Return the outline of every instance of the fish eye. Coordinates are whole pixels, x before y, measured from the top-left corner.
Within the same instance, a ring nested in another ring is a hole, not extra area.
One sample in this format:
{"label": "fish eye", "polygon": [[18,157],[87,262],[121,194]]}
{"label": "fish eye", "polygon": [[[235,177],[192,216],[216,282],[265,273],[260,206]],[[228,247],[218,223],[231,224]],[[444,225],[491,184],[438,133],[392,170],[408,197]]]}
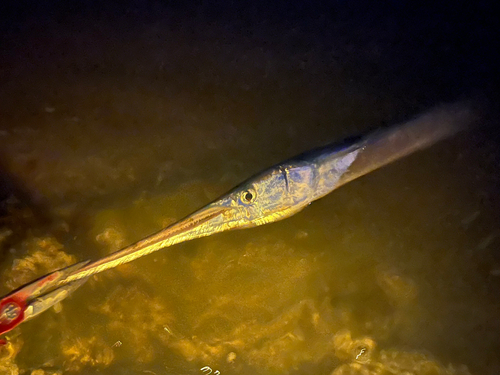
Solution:
{"label": "fish eye", "polygon": [[243,203],[251,203],[255,200],[256,194],[254,190],[250,189],[243,191],[241,195],[241,199]]}

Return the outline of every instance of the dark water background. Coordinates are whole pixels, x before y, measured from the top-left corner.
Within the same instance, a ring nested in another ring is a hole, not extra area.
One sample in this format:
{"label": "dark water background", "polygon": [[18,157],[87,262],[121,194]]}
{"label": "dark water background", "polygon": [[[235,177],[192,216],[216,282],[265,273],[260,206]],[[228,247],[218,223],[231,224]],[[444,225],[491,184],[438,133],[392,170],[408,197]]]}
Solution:
{"label": "dark water background", "polygon": [[[483,127],[463,134],[353,182],[283,222],[181,244],[96,277],[54,311],[48,312],[8,334],[10,349],[3,349],[0,370],[8,374],[102,373],[107,374],[200,374],[205,365],[224,374],[299,374],[467,374],[499,374],[500,366],[499,148],[495,114],[498,49],[494,47],[496,17],[488,1],[432,4],[356,2],[220,2],[177,5],[159,2],[31,2],[4,2],[0,7],[0,113],[1,249],[2,293],[44,273],[81,259],[98,257],[149,234],[199,208],[259,170],[308,149],[377,127],[405,120],[440,103],[478,96],[491,107]],[[361,347],[368,351],[365,359],[355,359]]]}

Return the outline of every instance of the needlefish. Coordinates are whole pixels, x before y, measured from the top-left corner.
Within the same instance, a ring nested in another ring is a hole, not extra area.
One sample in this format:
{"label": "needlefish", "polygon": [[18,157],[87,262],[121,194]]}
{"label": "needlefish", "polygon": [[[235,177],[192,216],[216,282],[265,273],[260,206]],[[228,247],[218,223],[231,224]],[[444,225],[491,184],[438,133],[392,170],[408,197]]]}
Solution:
{"label": "needlefish", "polygon": [[[451,136],[477,122],[478,117],[468,103],[457,103],[450,105],[444,105],[401,125],[373,131],[367,135],[354,137],[309,151],[273,166],[254,176],[219,198],[181,220],[150,236],[91,263],[81,263],[68,270],[57,271],[57,277],[50,281],[54,289],[68,288],[72,291],[90,276],[136,259],[168,246],[230,230],[254,227],[282,220],[298,213],[312,202],[321,198],[343,185],[366,174]],[[0,334],[11,329],[22,321],[20,317],[30,304],[30,295],[25,292],[20,296],[14,292],[0,300]],[[38,314],[65,297],[69,293],[59,293],[60,299],[48,298],[45,304],[42,296],[37,293]],[[45,282],[45,277],[36,282]]]}

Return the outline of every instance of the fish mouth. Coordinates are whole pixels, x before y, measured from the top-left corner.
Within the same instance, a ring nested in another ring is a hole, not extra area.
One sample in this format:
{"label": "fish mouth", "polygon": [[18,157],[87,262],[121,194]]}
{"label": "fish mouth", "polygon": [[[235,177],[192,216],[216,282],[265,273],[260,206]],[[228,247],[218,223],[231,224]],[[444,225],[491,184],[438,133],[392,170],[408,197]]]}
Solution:
{"label": "fish mouth", "polygon": [[[308,205],[304,204],[302,205],[289,205],[281,207],[279,210],[273,211],[266,214],[261,214],[254,217],[249,217],[242,215],[231,215],[231,211],[239,212],[236,207],[223,207],[217,206],[204,208],[177,223],[173,229],[178,230],[179,234],[191,232],[195,237],[209,235],[224,231],[242,229],[254,227],[274,222],[279,221],[293,215]],[[221,215],[225,216],[222,220],[215,222],[214,220]]]}
{"label": "fish mouth", "polygon": [[[214,207],[212,206],[203,208],[178,222],[173,224],[168,228],[166,228],[169,237],[178,235],[185,234],[192,232],[198,232],[200,229],[210,227],[206,225],[210,223],[215,219],[229,211],[232,208],[218,206]],[[222,225],[224,222],[222,220]]]}

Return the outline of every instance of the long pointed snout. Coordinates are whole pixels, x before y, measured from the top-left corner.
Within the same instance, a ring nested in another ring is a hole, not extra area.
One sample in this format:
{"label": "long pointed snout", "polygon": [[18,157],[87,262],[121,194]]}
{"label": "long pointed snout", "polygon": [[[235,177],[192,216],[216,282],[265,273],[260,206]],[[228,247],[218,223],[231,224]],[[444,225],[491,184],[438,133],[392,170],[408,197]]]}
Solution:
{"label": "long pointed snout", "polygon": [[165,247],[171,246],[178,243],[214,234],[226,230],[231,229],[227,223],[227,213],[236,208],[214,204],[210,204],[162,230],[146,238],[87,265],[59,282],[63,284],[83,278],[106,270],[131,261]]}

